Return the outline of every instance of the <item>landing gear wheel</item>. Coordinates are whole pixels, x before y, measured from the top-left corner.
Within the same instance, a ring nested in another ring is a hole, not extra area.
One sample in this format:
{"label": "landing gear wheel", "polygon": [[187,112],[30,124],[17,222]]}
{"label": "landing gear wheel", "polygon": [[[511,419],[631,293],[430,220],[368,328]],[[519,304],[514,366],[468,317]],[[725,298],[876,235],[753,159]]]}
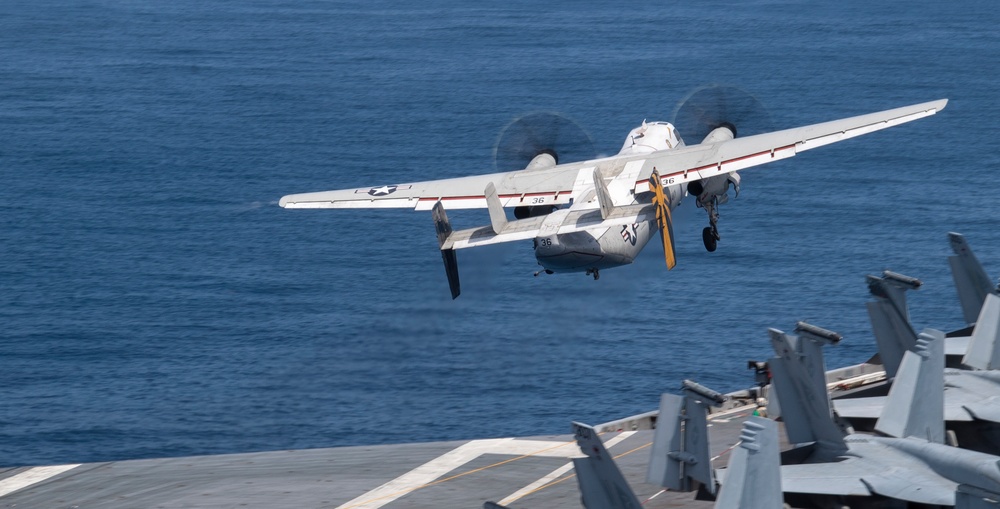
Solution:
{"label": "landing gear wheel", "polygon": [[586,271],[586,275],[592,275],[594,280],[598,280],[599,278],[599,270],[597,269],[589,269]]}
{"label": "landing gear wheel", "polygon": [[705,248],[709,252],[714,252],[717,248],[718,236],[711,227],[705,227],[703,230],[702,235]]}

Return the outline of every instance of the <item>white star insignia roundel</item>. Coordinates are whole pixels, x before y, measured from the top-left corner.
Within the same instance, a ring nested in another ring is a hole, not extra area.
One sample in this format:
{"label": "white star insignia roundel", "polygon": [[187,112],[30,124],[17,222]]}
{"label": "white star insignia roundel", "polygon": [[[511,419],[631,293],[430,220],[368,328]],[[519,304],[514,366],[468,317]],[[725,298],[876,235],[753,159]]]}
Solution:
{"label": "white star insignia roundel", "polygon": [[393,185],[383,185],[385,186],[372,188],[368,192],[369,195],[374,196],[384,196],[392,193],[396,191],[397,186]]}

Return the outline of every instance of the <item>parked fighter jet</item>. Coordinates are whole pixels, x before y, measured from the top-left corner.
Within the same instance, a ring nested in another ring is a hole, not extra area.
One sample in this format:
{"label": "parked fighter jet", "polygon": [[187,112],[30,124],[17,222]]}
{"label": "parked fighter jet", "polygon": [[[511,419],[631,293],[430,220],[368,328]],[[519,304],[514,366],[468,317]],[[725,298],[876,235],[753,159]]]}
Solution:
{"label": "parked fighter jet", "polygon": [[[1000,495],[1000,457],[946,445],[943,412],[944,366],[944,333],[928,329],[922,333],[915,349],[906,353],[875,429],[884,436],[852,434],[846,436],[825,432],[817,433],[818,441],[805,463],[781,466],[783,492],[839,496],[865,496],[876,495],[923,504],[956,505],[956,491],[960,485],[970,485],[994,500]],[[791,443],[799,440],[791,434],[793,429],[837,429],[829,412],[788,412],[789,408],[808,408],[814,402],[830,407],[825,387],[802,377],[800,371],[792,369],[774,372],[774,382],[781,400],[782,414]],[[811,340],[807,337],[794,338],[772,329],[772,341],[781,361],[790,366],[797,363],[797,344]]]}
{"label": "parked fighter jet", "polygon": [[[706,249],[713,252],[719,239],[717,206],[726,201],[731,187],[739,194],[740,170],[794,156],[800,152],[929,116],[946,107],[947,99],[935,101],[797,128],[737,138],[738,121],[718,112],[707,112],[706,127],[695,146],[686,145],[674,125],[667,122],[645,122],[630,132],[617,156],[560,164],[558,148],[541,143],[528,143],[530,160],[525,168],[509,172],[423,182],[395,184],[283,196],[279,204],[286,208],[400,208],[431,210],[453,299],[460,294],[456,250],[504,242],[533,239],[536,258],[544,273],[583,272],[597,279],[600,270],[632,263],[658,229],[668,270],[676,266],[671,213],[688,193],[696,197],[697,204],[708,212],[710,226],[702,232]],[[453,230],[444,209],[487,208],[491,225],[464,230]],[[508,220],[504,207],[514,208],[515,220]]]}
{"label": "parked fighter jet", "polygon": [[[962,369],[944,368],[945,385],[944,394],[944,416],[946,421],[987,421],[995,425],[1000,422],[1000,296],[991,293],[986,295],[971,338],[944,338],[945,343],[957,339],[968,340],[958,342],[965,350],[959,353]],[[901,361],[894,356],[915,348],[917,337],[909,324],[896,315],[883,302],[869,307],[873,323],[896,322],[895,326],[883,330],[879,344],[879,351],[889,373],[890,366],[898,366]],[[882,414],[886,398],[881,396],[833,400],[834,408],[839,416],[850,419],[874,419]]]}

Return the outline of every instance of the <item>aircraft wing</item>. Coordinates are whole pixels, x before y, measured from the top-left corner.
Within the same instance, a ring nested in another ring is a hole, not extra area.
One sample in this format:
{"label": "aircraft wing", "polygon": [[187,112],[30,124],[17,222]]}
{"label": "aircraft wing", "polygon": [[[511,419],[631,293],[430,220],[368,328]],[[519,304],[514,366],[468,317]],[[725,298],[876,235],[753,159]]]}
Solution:
{"label": "aircraft wing", "polygon": [[905,123],[932,115],[946,107],[947,99],[933,101],[854,117],[790,129],[729,140],[717,143],[696,145],[675,150],[654,152],[646,161],[634,188],[636,193],[648,190],[647,179],[654,169],[658,169],[665,186],[687,183],[792,157],[801,152]]}
{"label": "aircraft wing", "polygon": [[449,209],[486,208],[487,202],[484,191],[490,183],[494,184],[502,207],[569,204],[572,199],[580,199],[593,185],[593,172],[596,167],[607,177],[627,174],[636,176],[635,193],[649,191],[648,179],[654,170],[658,171],[665,186],[684,184],[794,156],[801,152],[929,116],[944,108],[948,100],[940,100],[840,120],[709,144],[703,144],[645,154],[621,156],[557,165],[552,167],[402,184],[385,184],[369,187],[289,195],[282,197],[279,203],[284,208],[408,208],[418,210],[431,210],[439,200]]}
{"label": "aircraft wing", "polygon": [[437,201],[442,201],[448,209],[486,208],[485,188],[492,182],[496,187],[501,204],[505,207],[568,204],[578,180],[590,180],[594,165],[588,166],[589,170],[582,171],[583,163],[571,163],[553,167],[402,184],[388,184],[372,187],[288,195],[281,198],[279,204],[286,208],[408,208],[418,210],[430,210]]}

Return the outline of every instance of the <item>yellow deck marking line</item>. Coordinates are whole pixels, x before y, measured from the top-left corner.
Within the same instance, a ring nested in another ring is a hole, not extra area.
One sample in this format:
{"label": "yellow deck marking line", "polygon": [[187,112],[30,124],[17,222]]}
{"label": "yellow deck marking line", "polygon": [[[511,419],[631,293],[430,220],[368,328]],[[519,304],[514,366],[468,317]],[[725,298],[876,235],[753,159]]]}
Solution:
{"label": "yellow deck marking line", "polygon": [[[527,487],[508,497],[499,503],[502,505],[509,503],[547,488],[554,486],[577,476],[574,472],[568,476],[547,483],[527,491]],[[653,442],[649,442],[612,458],[617,459],[637,451],[651,446]],[[605,444],[608,448],[611,440]],[[557,472],[553,471],[548,477]],[[568,466],[572,469],[572,462]],[[626,433],[635,433],[633,432],[623,432]],[[568,469],[562,471],[565,473]],[[562,466],[557,471],[563,468]],[[531,484],[535,485],[536,483]]]}
{"label": "yellow deck marking line", "polygon": [[[573,451],[555,454],[544,454],[550,451],[575,443],[574,441],[560,442],[506,439],[477,440],[471,441],[435,459],[430,461],[403,475],[336,508],[339,509],[376,509],[384,506],[401,497],[414,491],[533,456],[570,457]],[[519,456],[439,480],[442,475],[484,454],[519,454]]]}
{"label": "yellow deck marking line", "polygon": [[42,467],[35,467],[0,481],[0,497],[2,497],[19,490],[46,480],[57,475],[70,470],[81,465],[73,464],[71,465],[48,466]]}

